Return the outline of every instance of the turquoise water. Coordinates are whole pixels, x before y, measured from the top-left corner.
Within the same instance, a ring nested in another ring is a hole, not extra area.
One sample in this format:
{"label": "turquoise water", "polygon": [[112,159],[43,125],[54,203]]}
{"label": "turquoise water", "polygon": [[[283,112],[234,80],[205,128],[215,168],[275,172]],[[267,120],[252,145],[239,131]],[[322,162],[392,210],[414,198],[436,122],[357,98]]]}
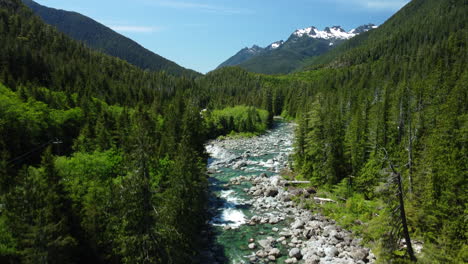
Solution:
{"label": "turquoise water", "polygon": [[[211,156],[208,167],[216,172],[210,176],[210,188],[212,195],[210,201],[210,211],[213,215],[211,222],[216,232],[215,242],[222,249],[216,254],[223,254],[227,263],[250,263],[249,259],[258,249],[253,250],[248,248],[249,239],[253,238],[257,241],[270,236],[276,237],[276,233],[271,230],[275,227],[281,229],[290,223],[286,220],[275,225],[268,224],[247,225],[252,216],[260,213],[254,211],[249,202],[253,198],[244,191],[252,186],[249,182],[244,182],[240,185],[227,185],[230,179],[241,176],[250,176],[265,173],[269,176],[278,175],[279,171],[287,164],[287,157],[292,151],[293,125],[289,123],[277,122],[274,128],[262,136],[249,139],[242,139],[212,142],[206,147]],[[240,160],[246,161],[247,165],[242,169],[233,169],[233,164]],[[249,152],[250,157],[242,158],[242,154]],[[283,252],[281,245],[275,245]],[[279,259],[278,263],[285,259],[284,257]]]}

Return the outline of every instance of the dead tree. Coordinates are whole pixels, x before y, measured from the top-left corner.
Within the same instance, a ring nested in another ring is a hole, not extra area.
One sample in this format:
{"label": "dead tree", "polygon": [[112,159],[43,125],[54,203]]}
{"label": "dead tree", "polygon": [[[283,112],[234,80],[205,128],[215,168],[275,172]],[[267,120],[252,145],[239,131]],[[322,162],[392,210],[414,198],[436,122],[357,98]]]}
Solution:
{"label": "dead tree", "polygon": [[[404,203],[404,199],[403,186],[401,177],[401,173],[397,171],[393,163],[389,160],[387,151],[384,149],[386,159],[389,163],[391,173],[388,181],[389,187],[393,192],[398,201],[397,203],[390,203],[391,209],[390,207],[393,220],[393,227],[391,232],[391,236],[399,240],[403,234],[405,240],[409,257],[413,261],[417,261],[413,250],[410,236],[407,221]],[[392,198],[389,199],[393,200]]]}

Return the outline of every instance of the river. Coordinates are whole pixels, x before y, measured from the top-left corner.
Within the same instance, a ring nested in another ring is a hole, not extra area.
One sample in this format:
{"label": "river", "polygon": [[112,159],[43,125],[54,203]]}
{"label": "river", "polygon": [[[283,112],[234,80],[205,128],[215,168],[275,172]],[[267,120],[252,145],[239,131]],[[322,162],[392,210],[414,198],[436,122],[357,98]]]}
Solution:
{"label": "river", "polygon": [[278,175],[288,166],[289,157],[293,150],[294,124],[276,120],[274,127],[262,136],[250,138],[219,140],[210,141],[205,147],[210,156],[208,164],[210,191],[209,209],[212,243],[208,256],[206,263],[268,263],[272,262],[283,263],[361,263],[373,262],[373,254],[368,250],[359,246],[360,239],[353,239],[350,233],[335,225],[334,221],[326,219],[322,216],[297,207],[290,199],[296,195],[308,197],[312,194],[303,189],[286,188],[284,180]]}

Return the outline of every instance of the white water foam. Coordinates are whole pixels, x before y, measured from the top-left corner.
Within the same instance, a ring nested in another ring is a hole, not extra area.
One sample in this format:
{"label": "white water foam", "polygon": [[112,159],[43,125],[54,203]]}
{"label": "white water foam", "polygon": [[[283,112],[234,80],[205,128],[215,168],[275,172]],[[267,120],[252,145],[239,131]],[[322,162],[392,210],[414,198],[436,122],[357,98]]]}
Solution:
{"label": "white water foam", "polygon": [[238,227],[246,222],[246,218],[242,210],[236,209],[236,205],[240,204],[244,201],[240,198],[233,195],[235,194],[234,190],[226,190],[221,192],[220,197],[226,199],[227,202],[225,207],[221,209],[222,211],[219,222],[223,223],[218,225],[222,226]]}
{"label": "white water foam", "polygon": [[220,192],[220,197],[226,199],[226,201],[232,205],[234,205],[228,207],[233,207],[233,206],[241,204],[245,201],[244,200],[238,197],[234,196],[235,193],[234,190],[224,190]]}
{"label": "white water foam", "polygon": [[232,227],[238,227],[245,223],[246,222],[246,218],[244,213],[240,210],[232,208],[226,208],[228,209],[224,209],[221,217],[224,222],[227,224],[223,224]]}
{"label": "white water foam", "polygon": [[236,155],[235,155],[224,148],[221,147],[216,145],[210,144],[205,146],[205,148],[207,152],[214,160],[213,162],[209,164],[209,167],[213,167],[221,163],[226,163],[236,158]]}
{"label": "white water foam", "polygon": [[244,213],[241,210],[233,208],[223,208],[222,211],[221,215],[219,217],[215,217],[209,222],[213,225],[216,226],[228,226],[232,228],[236,228],[246,223],[246,217]]}

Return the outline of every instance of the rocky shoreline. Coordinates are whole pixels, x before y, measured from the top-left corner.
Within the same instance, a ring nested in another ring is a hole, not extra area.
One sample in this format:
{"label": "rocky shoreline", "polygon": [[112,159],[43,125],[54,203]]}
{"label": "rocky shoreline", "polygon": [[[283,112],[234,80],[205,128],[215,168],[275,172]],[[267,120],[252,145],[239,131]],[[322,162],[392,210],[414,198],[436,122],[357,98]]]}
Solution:
{"label": "rocky shoreline", "polygon": [[[228,172],[235,173],[241,176],[233,177],[217,188],[222,188],[222,192],[232,192],[237,191],[247,198],[235,206],[249,207],[250,216],[235,224],[214,224],[221,227],[221,232],[246,232],[250,228],[256,228],[263,231],[255,233],[248,233],[251,237],[242,236],[242,252],[251,252],[242,256],[242,260],[230,261],[229,263],[338,263],[375,263],[375,256],[369,249],[361,246],[361,239],[353,237],[352,233],[339,227],[335,222],[321,215],[302,208],[301,204],[293,201],[299,199],[314,199],[315,190],[311,188],[298,188],[285,186],[289,183],[278,174],[288,167],[288,157],[292,150],[293,131],[294,125],[282,123],[279,129],[275,129],[262,136],[244,139],[215,140],[208,143],[206,148],[213,158],[209,164],[208,171],[214,177]],[[325,202],[317,197],[316,202]]]}
{"label": "rocky shoreline", "polygon": [[[254,251],[249,259],[253,264],[262,260],[274,261],[281,256],[288,256],[284,263],[296,263],[301,262],[309,264],[328,263],[375,263],[375,257],[369,249],[360,245],[361,239],[353,237],[351,233],[341,228],[333,221],[319,214],[313,214],[308,210],[299,208],[296,203],[292,201],[293,196],[299,195],[309,197],[314,194],[313,189],[301,189],[285,190],[286,181],[279,176],[268,177],[263,173],[254,177],[240,176],[231,180],[230,184],[236,185],[246,181],[250,182],[253,186],[247,190],[253,197],[248,203],[252,205],[256,214],[249,220],[248,225],[267,224],[275,225],[280,222],[290,220],[289,227],[278,228],[273,227],[269,237],[261,240],[250,239],[248,247]],[[281,250],[277,247],[280,243],[286,250]]]}

